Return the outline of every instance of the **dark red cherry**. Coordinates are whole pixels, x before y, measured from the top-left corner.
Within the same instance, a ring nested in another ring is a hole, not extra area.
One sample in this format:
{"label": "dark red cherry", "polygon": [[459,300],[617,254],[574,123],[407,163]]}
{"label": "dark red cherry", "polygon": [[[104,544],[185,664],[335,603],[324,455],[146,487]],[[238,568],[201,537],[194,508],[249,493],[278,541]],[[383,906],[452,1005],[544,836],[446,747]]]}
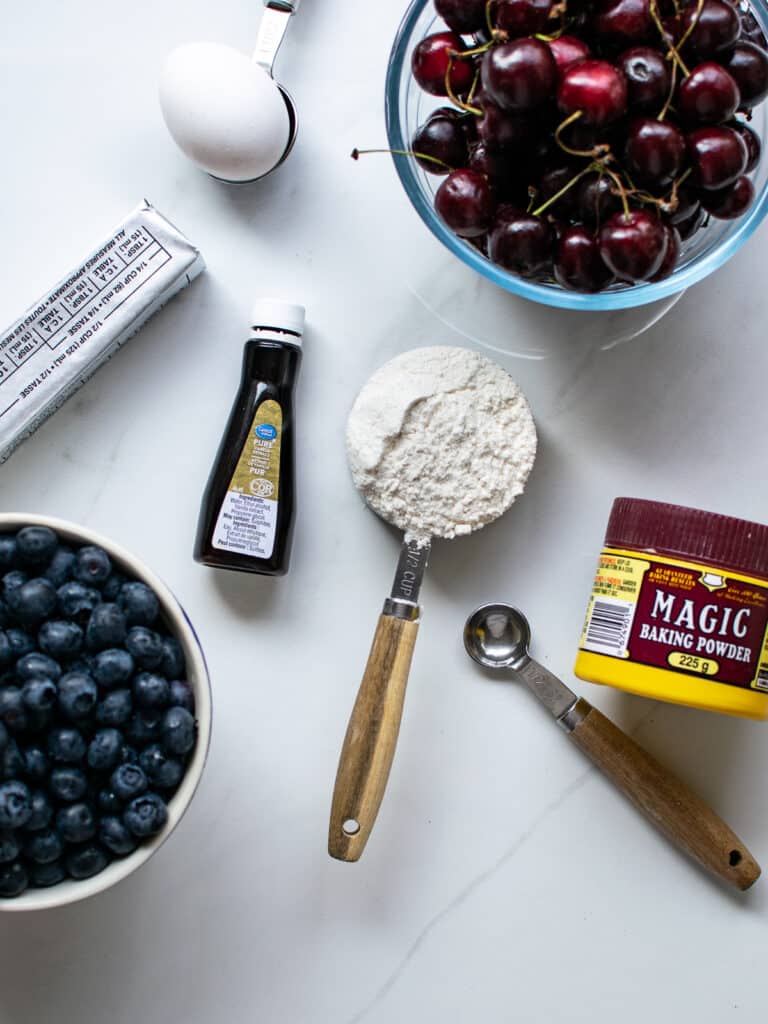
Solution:
{"label": "dark red cherry", "polygon": [[[428,172],[438,174],[446,174],[465,165],[468,159],[468,148],[466,136],[458,119],[439,115],[432,117],[415,132],[412,141],[412,149],[418,163]],[[424,157],[433,157],[433,161]]]}
{"label": "dark red cherry", "polygon": [[547,266],[551,258],[554,240],[554,233],[549,223],[544,219],[510,208],[500,210],[490,230],[488,252],[491,260],[506,269],[524,276],[534,276]]}
{"label": "dark red cherry", "polygon": [[665,253],[661,264],[659,268],[651,278],[654,282],[662,280],[670,276],[675,270],[679,256],[681,239],[679,233],[675,227],[666,223],[662,225],[666,238],[666,244]]}
{"label": "dark red cherry", "polygon": [[454,32],[461,34],[469,34],[477,32],[486,27],[485,11],[486,7],[486,0],[434,0],[435,9],[439,15]]}
{"label": "dark red cherry", "polygon": [[753,43],[743,41],[738,43],[723,61],[724,66],[736,82],[740,92],[742,107],[750,108],[762,102],[768,94],[768,52]]}
{"label": "dark red cherry", "polygon": [[519,148],[528,142],[531,134],[531,126],[522,114],[503,110],[485,95],[474,101],[483,113],[477,118],[476,125],[478,139],[490,149],[498,152]]}
{"label": "dark red cherry", "polygon": [[733,45],[739,37],[741,26],[740,14],[733,5],[725,0],[705,0],[700,14],[698,10],[698,0],[694,1],[680,13],[680,22],[683,34],[691,29],[683,51],[695,53],[700,59],[707,59]]}
{"label": "dark red cherry", "polygon": [[619,119],[625,111],[627,102],[627,86],[623,73],[613,65],[605,61],[588,59],[573,65],[565,71],[557,93],[558,104],[561,112],[567,117],[581,110],[581,120],[584,124],[601,127]]}
{"label": "dark red cherry", "polygon": [[734,182],[722,190],[703,192],[701,201],[704,209],[714,217],[727,220],[741,217],[751,205],[754,199],[755,193],[754,187],[749,177],[742,175]]}
{"label": "dark red cherry", "polygon": [[673,123],[652,118],[640,118],[631,123],[628,132],[625,153],[629,169],[642,182],[655,185],[671,183],[681,170],[686,154],[686,141],[681,131]]}
{"label": "dark red cherry", "polygon": [[758,165],[761,155],[762,145],[759,137],[753,129],[743,122],[739,121],[732,121],[728,126],[738,133],[746,145],[748,153],[748,161],[745,169],[745,173],[751,173]]}
{"label": "dark red cherry", "polygon": [[688,220],[700,211],[701,205],[697,192],[692,188],[684,184],[677,191],[677,204],[674,210],[669,213],[669,219],[672,224],[677,225]]}
{"label": "dark red cherry", "polygon": [[604,223],[616,212],[622,208],[621,200],[610,177],[594,172],[585,176],[577,187],[576,203],[580,218],[584,223],[594,226],[598,226]]}
{"label": "dark red cherry", "polygon": [[643,41],[650,36],[654,27],[650,11],[650,0],[598,0],[597,6],[598,10],[592,22],[594,32],[600,38],[624,44]]}
{"label": "dark red cherry", "polygon": [[468,238],[484,234],[491,221],[494,205],[490,187],[485,176],[471,169],[465,168],[454,171],[442,182],[435,195],[435,209],[447,226],[460,236]]}
{"label": "dark red cherry", "polygon": [[688,149],[693,169],[691,179],[692,183],[709,190],[716,190],[724,188],[734,182],[745,170],[749,156],[747,146],[739,133],[728,127],[710,126],[695,130],[687,136]]}
{"label": "dark red cherry", "polygon": [[508,43],[496,45],[485,54],[481,67],[482,86],[489,97],[503,109],[521,112],[537,108],[554,94],[557,77],[557,67],[550,49],[544,42],[533,38],[521,38]]}
{"label": "dark red cherry", "polygon": [[592,293],[602,290],[613,280],[613,276],[601,257],[599,244],[591,232],[581,225],[577,225],[565,229],[559,234],[554,265],[554,276],[562,287],[578,291]]}
{"label": "dark red cherry", "polygon": [[451,57],[451,53],[459,53],[466,48],[460,36],[452,32],[443,32],[427,36],[418,43],[413,52],[412,59],[412,71],[415,79],[422,89],[434,95],[443,96],[448,95],[446,84],[446,75],[452,59],[453,63],[450,73],[450,84],[454,94],[461,94],[470,88],[474,76],[473,63],[468,59]]}
{"label": "dark red cherry", "polygon": [[695,67],[681,85],[678,91],[678,105],[680,113],[685,120],[692,123],[718,124],[731,119],[740,105],[740,93],[736,81],[720,64],[713,62],[706,62]]}
{"label": "dark red cherry", "polygon": [[706,214],[699,204],[698,209],[688,218],[683,221],[678,222],[675,226],[682,241],[688,240],[703,226],[706,219]]}
{"label": "dark red cherry", "polygon": [[[542,175],[539,181],[538,194],[536,198],[536,207],[540,206],[561,191],[576,177],[578,170],[572,165],[559,165],[547,169]],[[566,190],[563,196],[547,207],[547,214],[562,218],[571,218],[575,215],[576,207],[576,193],[575,186]]]}
{"label": "dark red cherry", "polygon": [[625,281],[634,282],[650,279],[662,265],[667,245],[667,238],[663,222],[657,217],[643,210],[632,210],[627,214],[621,212],[614,214],[601,229],[599,235],[600,252],[605,263],[616,276]]}
{"label": "dark red cherry", "polygon": [[495,21],[496,27],[504,31],[512,38],[533,35],[544,32],[551,14],[554,5],[553,0],[500,0],[496,5],[496,14]]}
{"label": "dark red cherry", "polygon": [[472,148],[468,164],[469,168],[482,174],[488,179],[493,191],[500,201],[527,204],[528,199],[525,180],[519,174],[518,162],[513,154],[494,152],[482,142]]}
{"label": "dark red cherry", "polygon": [[556,63],[559,77],[572,65],[578,61],[586,59],[591,55],[589,47],[583,40],[571,35],[563,35],[547,41]]}
{"label": "dark red cherry", "polygon": [[625,76],[628,94],[628,105],[630,110],[641,112],[653,110],[661,110],[668,96],[670,88],[670,73],[669,66],[659,51],[648,47],[636,47],[623,52],[616,61],[617,66]]}

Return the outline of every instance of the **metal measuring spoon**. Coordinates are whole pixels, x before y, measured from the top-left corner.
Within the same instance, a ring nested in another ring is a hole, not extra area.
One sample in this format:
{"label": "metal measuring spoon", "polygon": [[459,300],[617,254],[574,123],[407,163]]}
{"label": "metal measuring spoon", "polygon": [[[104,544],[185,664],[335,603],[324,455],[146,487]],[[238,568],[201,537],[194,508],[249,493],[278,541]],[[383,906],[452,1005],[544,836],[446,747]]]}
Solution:
{"label": "metal measuring spoon", "polygon": [[506,669],[514,672],[549,711],[570,738],[669,839],[706,869],[740,890],[748,889],[760,875],[760,867],[739,837],[694,793],[588,702],[578,696],[546,668],[529,656],[531,633],[527,619],[520,611],[506,604],[487,604],[477,609],[466,621],[463,637],[466,651],[475,662],[489,669]]}
{"label": "metal measuring spoon", "polygon": [[236,48],[216,43],[190,43],[177,48],[167,57],[160,82],[160,105],[169,133],[186,156],[215,179],[234,184],[247,184],[264,177],[282,164],[292,150],[298,132],[298,117],[294,101],[286,89],[273,78],[273,65],[292,16],[298,9],[301,0],[264,0],[265,8],[259,28],[255,51],[252,58]]}

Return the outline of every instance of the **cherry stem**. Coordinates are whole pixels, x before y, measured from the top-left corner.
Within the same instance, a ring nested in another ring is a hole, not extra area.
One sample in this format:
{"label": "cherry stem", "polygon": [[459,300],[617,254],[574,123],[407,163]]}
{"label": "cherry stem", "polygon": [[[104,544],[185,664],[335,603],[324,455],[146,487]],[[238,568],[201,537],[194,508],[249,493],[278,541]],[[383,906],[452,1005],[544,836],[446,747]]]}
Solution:
{"label": "cherry stem", "polygon": [[448,53],[451,58],[459,57],[460,58],[470,57],[485,53],[493,46],[495,40],[491,40],[491,41],[469,49],[461,51],[449,50]]}
{"label": "cherry stem", "polygon": [[678,67],[677,63],[673,63],[672,66],[670,80],[670,87],[666,102],[659,114],[657,120],[662,121],[666,118],[672,103],[673,98],[677,83],[677,73]]}
{"label": "cherry stem", "polygon": [[692,172],[692,168],[689,168],[677,179],[673,183],[668,199],[659,202],[660,208],[667,213],[674,213],[677,209],[679,205],[679,199],[678,192],[679,188],[685,181]]}
{"label": "cherry stem", "polygon": [[628,199],[628,193],[619,175],[603,165],[602,171],[610,177],[616,186],[622,203],[625,218],[629,218],[630,210]]}
{"label": "cherry stem", "polygon": [[358,160],[361,155],[376,154],[391,154],[408,156],[440,165],[449,172],[455,171],[455,168],[436,157],[416,151],[399,149],[369,149],[361,150],[354,148],[350,155],[353,160]]}
{"label": "cherry stem", "polygon": [[492,21],[491,12],[496,0],[487,0],[485,7],[485,15],[487,28],[490,35],[493,36],[495,29]]}
{"label": "cherry stem", "polygon": [[595,165],[591,163],[572,178],[561,189],[548,199],[540,206],[532,212],[532,215],[538,217],[547,209],[561,198],[583,178],[587,173],[591,172],[595,169]]}
{"label": "cherry stem", "polygon": [[583,116],[583,111],[580,110],[573,113],[560,124],[555,132],[555,140],[558,146],[571,156],[581,157],[595,159],[610,159],[610,146],[604,143],[599,143],[590,150],[577,150],[570,147],[562,141],[561,133],[570,125],[579,119]]}
{"label": "cherry stem", "polygon": [[458,98],[453,91],[450,79],[454,64],[454,59],[457,54],[455,50],[448,51],[449,60],[445,75],[445,83],[446,93],[449,98],[459,109],[477,116],[482,116],[483,111],[478,108],[466,103]]}
{"label": "cherry stem", "polygon": [[[673,61],[673,64],[679,66],[685,77],[689,76],[690,72],[681,57],[679,51],[684,43],[687,39],[695,24],[703,7],[704,0],[699,0],[699,7],[694,21],[681,40],[677,45],[671,44],[666,54],[666,58]],[[666,33],[659,13],[657,0],[650,0],[650,14],[661,36],[663,41],[667,41],[668,37]]]}

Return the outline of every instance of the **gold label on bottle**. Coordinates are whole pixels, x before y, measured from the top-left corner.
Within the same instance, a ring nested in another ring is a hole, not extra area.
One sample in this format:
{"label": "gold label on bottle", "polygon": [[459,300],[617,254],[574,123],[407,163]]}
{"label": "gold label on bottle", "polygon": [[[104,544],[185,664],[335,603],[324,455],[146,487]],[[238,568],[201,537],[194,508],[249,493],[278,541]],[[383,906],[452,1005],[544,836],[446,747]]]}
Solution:
{"label": "gold label on bottle", "polygon": [[220,510],[212,541],[213,547],[256,558],[270,558],[274,549],[278,507],[280,455],[282,431],[282,411],[278,402],[269,399],[258,407]]}

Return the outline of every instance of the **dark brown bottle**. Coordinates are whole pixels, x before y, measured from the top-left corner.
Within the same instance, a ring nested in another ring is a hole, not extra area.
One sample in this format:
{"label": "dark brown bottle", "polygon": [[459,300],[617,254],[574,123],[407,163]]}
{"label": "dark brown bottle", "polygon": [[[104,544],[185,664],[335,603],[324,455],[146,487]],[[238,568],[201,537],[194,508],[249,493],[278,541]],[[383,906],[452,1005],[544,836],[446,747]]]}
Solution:
{"label": "dark brown bottle", "polygon": [[295,475],[293,390],[299,372],[305,308],[275,300],[257,301],[251,317],[252,333],[244,348],[241,384],[203,497],[194,551],[194,560],[212,567],[277,576],[287,573],[294,525]]}

